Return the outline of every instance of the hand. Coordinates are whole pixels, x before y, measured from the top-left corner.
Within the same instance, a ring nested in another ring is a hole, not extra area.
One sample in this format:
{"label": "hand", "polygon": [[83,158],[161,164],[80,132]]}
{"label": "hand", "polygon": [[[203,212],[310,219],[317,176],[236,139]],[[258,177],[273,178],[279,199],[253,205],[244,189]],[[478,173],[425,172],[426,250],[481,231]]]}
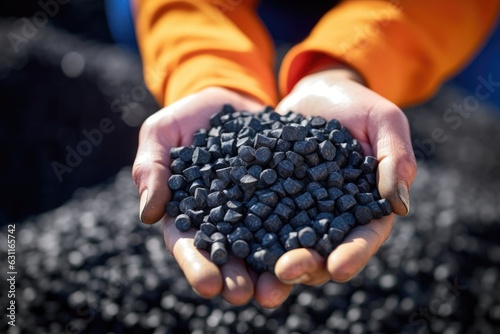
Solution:
{"label": "hand", "polygon": [[242,260],[232,257],[220,268],[211,262],[209,254],[205,251],[197,249],[193,244],[194,230],[183,233],[176,229],[173,219],[165,216],[165,205],[172,198],[166,183],[170,175],[170,147],[187,146],[192,143],[192,135],[197,129],[209,127],[209,117],[220,110],[224,104],[231,104],[238,110],[258,111],[264,108],[262,104],[244,96],[223,88],[208,88],[197,93],[180,100],[160,110],[145,121],[140,131],[138,152],[133,168],[133,178],[137,185],[140,193],[140,217],[143,222],[150,224],[162,219],[164,239],[167,247],[179,264],[191,286],[201,297],[210,298],[220,293],[225,300],[236,305],[247,303],[252,297],[264,307],[274,307],[282,303],[289,293],[292,287],[281,282],[273,275],[269,273],[258,275],[248,270]]}
{"label": "hand", "polygon": [[[293,90],[277,107],[278,112],[285,113],[290,110],[307,115],[318,115],[328,119],[337,118],[361,144],[365,154],[375,156],[378,160],[378,187],[380,194],[391,202],[394,212],[399,215],[406,215],[409,210],[409,197],[408,190],[416,174],[416,164],[411,144],[408,122],[402,111],[394,104],[362,85],[362,79],[354,72],[348,69],[330,69],[307,76],[298,83]],[[390,234],[394,220],[394,214],[372,221],[367,225],[355,227],[346,237],[343,243],[332,252],[326,261],[314,250],[302,248],[289,251],[278,260],[275,269],[277,277],[287,284],[301,283],[311,285],[320,284],[330,279],[339,282],[348,281],[361,270]]]}

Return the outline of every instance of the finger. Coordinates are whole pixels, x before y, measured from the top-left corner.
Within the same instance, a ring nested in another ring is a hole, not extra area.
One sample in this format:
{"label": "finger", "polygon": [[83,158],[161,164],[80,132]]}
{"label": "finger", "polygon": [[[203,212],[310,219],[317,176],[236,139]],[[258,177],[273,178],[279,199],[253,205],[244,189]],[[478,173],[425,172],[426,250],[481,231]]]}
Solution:
{"label": "finger", "polygon": [[188,282],[196,293],[202,297],[207,298],[213,297],[222,291],[223,284],[220,269],[210,259],[210,255],[205,251],[199,250],[194,246],[193,239],[195,232],[191,230],[187,232],[179,232],[176,228],[171,219],[164,219],[163,232],[165,243],[168,249],[174,257],[184,273]]}
{"label": "finger", "polygon": [[277,262],[275,268],[276,275],[283,283],[290,284],[297,284],[318,285],[324,283],[330,278],[325,266],[325,261],[315,250],[304,248],[299,248],[286,252]]}
{"label": "finger", "polygon": [[222,297],[231,304],[236,305],[241,305],[245,304],[253,297],[254,289],[252,281],[244,263],[240,260],[231,256],[228,260],[221,268],[221,272],[223,279]]}
{"label": "finger", "polygon": [[288,285],[279,281],[276,276],[268,272],[265,272],[260,275],[255,288],[255,293],[254,297],[257,302],[263,307],[268,308],[274,308],[278,306],[284,302],[290,293],[292,285]]}
{"label": "finger", "polygon": [[332,280],[339,282],[345,282],[351,279],[365,266],[368,261],[377,251],[390,234],[393,225],[394,215],[390,215],[378,220],[372,220],[369,224],[355,227],[345,238],[343,242],[331,253],[327,261],[327,269]]}
{"label": "finger", "polygon": [[369,117],[368,132],[375,153],[379,162],[378,169],[378,188],[381,196],[389,200],[395,213],[399,215],[407,215],[410,209],[409,189],[416,175],[416,162],[411,143],[410,132],[408,122],[404,114],[395,106],[392,108],[381,110],[372,110]]}

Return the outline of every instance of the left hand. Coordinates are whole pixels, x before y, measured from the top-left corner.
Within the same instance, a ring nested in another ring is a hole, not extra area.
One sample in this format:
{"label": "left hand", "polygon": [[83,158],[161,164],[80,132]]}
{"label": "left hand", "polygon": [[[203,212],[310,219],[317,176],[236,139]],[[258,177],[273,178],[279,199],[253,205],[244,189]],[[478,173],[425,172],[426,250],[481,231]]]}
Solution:
{"label": "left hand", "polygon": [[[341,68],[326,70],[309,75],[300,80],[291,93],[283,99],[276,109],[281,113],[292,111],[306,115],[322,116],[326,119],[337,118],[362,145],[365,155],[375,156],[378,160],[378,188],[381,196],[390,200],[394,213],[405,216],[409,210],[409,188],[416,175],[416,163],[411,143],[408,122],[402,111],[392,103],[363,85],[360,77],[352,70]],[[345,282],[354,277],[377,251],[390,234],[395,216],[392,214],[377,220],[372,220],[369,224],[355,227],[345,238],[343,242],[331,253],[326,261],[313,249],[300,248],[287,252],[278,261],[275,268],[276,276],[282,281],[289,284],[298,284],[317,285],[331,279],[338,282]]]}

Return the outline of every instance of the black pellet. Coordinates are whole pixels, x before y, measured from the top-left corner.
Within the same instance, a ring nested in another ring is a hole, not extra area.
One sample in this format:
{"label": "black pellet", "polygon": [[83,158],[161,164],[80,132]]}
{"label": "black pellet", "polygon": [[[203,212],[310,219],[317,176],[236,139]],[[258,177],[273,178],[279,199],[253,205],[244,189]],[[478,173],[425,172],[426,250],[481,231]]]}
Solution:
{"label": "black pellet", "polygon": [[324,163],[326,166],[330,175],[330,173],[339,172],[340,170],[339,165],[334,161],[328,161]]}
{"label": "black pellet", "polygon": [[225,213],[225,211],[222,205],[221,205],[211,209],[209,214],[210,222],[213,224],[223,221]]}
{"label": "black pellet", "polygon": [[372,215],[371,211],[368,207],[361,205],[357,205],[354,209],[354,216],[358,224],[363,225],[368,224],[372,219]]}
{"label": "black pellet", "polygon": [[304,139],[306,135],[302,129],[300,129],[304,127],[299,126],[292,124],[294,125],[285,125],[282,129],[281,139],[288,141],[299,141]]}
{"label": "black pellet", "polygon": [[272,158],[269,164],[269,167],[274,169],[275,168],[279,165],[278,164],[286,158],[286,154],[283,152],[274,152]]}
{"label": "black pellet", "polygon": [[182,172],[186,167],[186,162],[178,158],[173,160],[170,166],[170,168],[173,174],[181,174]]}
{"label": "black pellet", "polygon": [[275,149],[276,151],[281,152],[285,152],[289,151],[292,147],[292,143],[288,141],[282,139],[278,139]]}
{"label": "black pellet", "polygon": [[220,266],[227,262],[228,256],[228,254],[225,246],[224,243],[220,242],[213,242],[211,246],[211,259],[215,264]]}
{"label": "black pellet", "polygon": [[180,213],[179,206],[180,203],[176,201],[169,201],[166,205],[165,210],[168,216],[173,217],[175,217]]}
{"label": "black pellet", "polygon": [[182,147],[173,147],[172,149],[171,147],[169,154],[171,159],[174,160],[179,158],[181,150],[184,148]]}
{"label": "black pellet", "polygon": [[304,158],[300,155],[292,151],[287,151],[286,153],[286,157],[294,166],[298,166],[304,164]]}
{"label": "black pellet", "polygon": [[336,119],[332,119],[326,122],[325,129],[329,131],[336,130],[340,130],[341,126],[340,122]]}
{"label": "black pellet", "polygon": [[300,228],[298,227],[306,226],[310,223],[310,219],[306,211],[302,210],[297,214],[290,220],[290,224],[295,228]]}
{"label": "black pellet", "polygon": [[242,177],[240,181],[240,186],[244,194],[245,200],[247,200],[252,197],[257,187],[258,180],[254,177],[248,174]]}
{"label": "black pellet", "polygon": [[334,246],[331,241],[328,235],[324,233],[316,243],[315,247],[314,247],[317,252],[324,258],[326,259],[334,249]]}
{"label": "black pellet", "polygon": [[236,223],[241,220],[242,220],[243,216],[242,214],[237,212],[233,210],[227,210],[224,217],[224,221],[231,223]]}
{"label": "black pellet", "polygon": [[238,156],[244,161],[248,163],[249,163],[255,160],[255,157],[256,151],[253,147],[249,146],[240,146],[238,150]]}
{"label": "black pellet", "polygon": [[334,227],[330,227],[328,231],[328,236],[331,242],[334,247],[340,244],[342,241],[345,235],[345,232],[342,230]]}
{"label": "black pellet", "polygon": [[251,231],[248,228],[244,227],[237,227],[234,231],[227,236],[227,238],[228,242],[232,244],[233,243],[237,240],[241,240],[250,241],[253,239],[253,235]]}
{"label": "black pellet", "polygon": [[227,201],[225,206],[226,210],[231,210],[235,211],[239,213],[243,213],[244,212],[244,208],[242,203],[238,201],[234,200],[230,200],[228,201]]}
{"label": "black pellet", "polygon": [[268,233],[265,228],[260,228],[260,229],[254,232],[253,236],[255,240],[259,243],[261,243],[264,236],[265,235]]}
{"label": "black pellet", "polygon": [[200,226],[200,231],[202,231],[205,235],[210,236],[214,233],[217,232],[217,229],[215,225],[210,223],[202,223]]}
{"label": "black pellet", "polygon": [[342,150],[337,149],[337,152],[334,161],[340,168],[344,168],[347,164],[348,160],[346,156],[340,151]]}
{"label": "black pellet", "polygon": [[307,248],[312,248],[316,244],[317,238],[316,234],[313,229],[313,228],[312,228],[308,226],[301,228],[298,232],[298,239],[301,246]]}
{"label": "black pellet", "polygon": [[181,201],[179,205],[179,208],[182,213],[186,213],[188,210],[192,210],[196,208],[196,202],[193,196],[188,196]]}
{"label": "black pellet", "polygon": [[171,176],[168,181],[168,185],[171,190],[175,190],[182,189],[187,185],[187,180],[181,175],[175,174]]}
{"label": "black pellet", "polygon": [[213,170],[216,171],[223,168],[229,167],[229,162],[222,158],[219,158],[215,160],[215,161],[212,165]]}
{"label": "black pellet", "polygon": [[295,142],[293,146],[293,151],[299,154],[304,156],[310,154],[314,152],[316,148],[310,141],[302,140]]}
{"label": "black pellet", "polygon": [[336,153],[336,149],[334,145],[328,140],[324,140],[326,141],[322,141],[319,145],[319,154],[324,160],[331,161],[335,158]]}
{"label": "black pellet", "polygon": [[277,179],[277,174],[275,170],[271,169],[264,169],[260,174],[259,179],[263,182],[265,186],[269,186],[275,183]]}
{"label": "black pellet", "polygon": [[261,218],[262,219],[266,218],[271,212],[273,210],[270,207],[262,203],[256,203],[256,204],[252,206],[249,208],[249,212],[254,214]]}
{"label": "black pellet", "polygon": [[235,138],[236,136],[237,135],[233,132],[226,132],[224,133],[220,134],[221,142],[228,141]]}
{"label": "black pellet", "polygon": [[374,173],[368,173],[363,175],[363,179],[367,181],[370,186],[373,187],[376,185],[376,174]]}
{"label": "black pellet", "polygon": [[311,168],[307,170],[307,174],[309,178],[313,181],[320,181],[325,179],[328,178],[328,170],[325,164],[321,164],[319,165]]}
{"label": "black pellet", "polygon": [[256,193],[257,197],[258,197],[260,202],[270,207],[275,207],[278,203],[279,199],[276,193],[270,190],[262,190],[257,192]]}
{"label": "black pellet", "polygon": [[318,188],[312,191],[309,191],[313,197],[316,201],[324,200],[328,198],[328,193],[326,189],[321,187],[322,188]]}
{"label": "black pellet", "polygon": [[209,147],[208,151],[211,155],[211,159],[218,159],[223,157],[223,155],[222,150],[220,145],[213,145]]}
{"label": "black pellet", "polygon": [[250,251],[250,247],[246,241],[244,240],[236,240],[231,246],[231,251],[233,255],[241,259],[245,258],[249,255]]}
{"label": "black pellet", "polygon": [[373,202],[368,203],[367,202],[366,207],[370,209],[372,215],[372,219],[379,219],[383,217],[384,215],[384,214],[381,209],[377,202],[373,201]]}
{"label": "black pellet", "polygon": [[269,250],[265,249],[260,249],[254,253],[254,259],[261,267],[266,269],[269,264],[271,264],[272,261],[270,257],[270,253]]}
{"label": "black pellet", "polygon": [[[283,128],[275,128],[277,129],[273,129],[269,134],[270,137],[275,138],[279,140],[280,137],[281,139],[282,129]],[[280,123],[275,123],[278,124]]]}
{"label": "black pellet", "polygon": [[294,195],[302,191],[303,187],[302,183],[299,182],[291,178],[287,178],[283,183],[283,186],[286,192],[290,195]]}
{"label": "black pellet", "polygon": [[253,118],[251,118],[247,126],[257,132],[260,131],[264,130],[263,129],[262,123],[257,119]]}
{"label": "black pellet", "polygon": [[209,251],[213,242],[211,238],[202,231],[198,230],[195,235],[194,240],[194,246],[200,249],[206,250]]}
{"label": "black pellet", "polygon": [[348,195],[354,196],[359,193],[359,189],[357,187],[354,183],[345,183],[342,189],[345,194],[350,194]]}
{"label": "black pellet", "polygon": [[211,154],[207,149],[200,147],[196,147],[196,148],[193,153],[192,158],[192,162],[195,164],[199,165],[203,165],[210,162],[211,158]]}
{"label": "black pellet", "polygon": [[346,140],[345,136],[343,132],[337,129],[335,129],[331,131],[329,135],[329,140],[334,144],[338,144],[342,143]]}
{"label": "black pellet", "polygon": [[351,150],[357,152],[361,154],[363,154],[363,150],[361,145],[357,139],[349,139],[347,142],[347,143],[349,150]]}
{"label": "black pellet", "polygon": [[182,232],[186,232],[187,231],[191,228],[192,224],[190,217],[186,214],[181,214],[177,216],[175,220],[175,225],[178,230]]}
{"label": "black pellet", "polygon": [[193,135],[193,146],[200,147],[206,146],[207,136],[208,138],[206,130],[202,129],[198,131]]}
{"label": "black pellet", "polygon": [[368,193],[364,192],[363,193],[359,193],[355,195],[355,198],[358,204],[363,205],[365,205],[369,203],[374,201],[374,198],[372,193]]}
{"label": "black pellet", "polygon": [[206,147],[211,147],[212,145],[216,145],[220,146],[221,142],[219,137],[208,137],[207,140]]}
{"label": "black pellet", "polygon": [[227,222],[223,221],[217,223],[216,226],[219,232],[225,234],[223,235],[227,235],[230,233],[234,230],[235,226],[234,224]]}
{"label": "black pellet", "polygon": [[179,152],[179,158],[185,162],[191,162],[192,158],[193,152],[194,151],[192,147],[182,147]]}
{"label": "black pellet", "polygon": [[204,188],[205,185],[202,179],[197,179],[192,182],[191,183],[189,187],[189,193],[194,196],[195,193],[198,188]]}
{"label": "black pellet", "polygon": [[[222,168],[217,170],[216,172],[217,178],[221,180],[226,183],[226,186],[230,181],[231,183],[231,172],[233,167],[225,167],[227,168]],[[219,190],[225,190],[223,189],[216,189]]]}
{"label": "black pellet", "polygon": [[317,153],[313,153],[305,156],[305,161],[309,167],[313,167],[319,165],[321,161],[321,160]]}
{"label": "black pellet", "polygon": [[223,154],[228,155],[235,155],[236,153],[236,141],[235,139],[231,139],[227,141],[223,141],[221,145],[221,150]]}
{"label": "black pellet", "polygon": [[255,136],[254,143],[254,148],[259,149],[257,148],[263,147],[267,147],[273,151],[277,143],[277,138],[268,137],[259,133]]}
{"label": "black pellet", "polygon": [[259,230],[262,226],[262,221],[260,217],[254,214],[250,213],[245,217],[245,218],[244,222],[246,227],[251,231],[253,232]]}
{"label": "black pellet", "polygon": [[296,208],[296,207],[295,203],[293,199],[289,197],[283,197],[280,202],[286,205],[295,210]]}
{"label": "black pellet", "polygon": [[236,147],[239,153],[239,149],[244,146],[250,147],[254,148],[251,146],[253,145],[253,141],[249,137],[245,137],[243,138],[239,138],[236,142]]}
{"label": "black pellet", "polygon": [[242,178],[247,174],[247,170],[242,166],[235,166],[237,167],[233,167],[231,171],[231,178],[232,182],[238,185],[240,184]]}
{"label": "black pellet", "polygon": [[273,213],[263,222],[263,226],[267,231],[276,233],[277,232],[282,228],[283,224],[281,220],[277,214]]}
{"label": "black pellet", "polygon": [[301,180],[305,178],[307,176],[308,166],[305,164],[297,166],[296,166],[294,170],[294,175],[297,179]]}
{"label": "black pellet", "polygon": [[262,246],[267,248],[271,246],[276,242],[278,241],[278,238],[276,234],[274,233],[266,233],[263,237],[261,242]]}
{"label": "black pellet", "polygon": [[226,235],[221,232],[218,231],[213,233],[212,234],[210,237],[213,242],[219,242],[226,243],[227,239]]}
{"label": "black pellet", "polygon": [[309,192],[306,192],[301,195],[295,198],[295,202],[298,208],[302,210],[305,210],[312,207],[315,203],[314,199],[313,198]]}
{"label": "black pellet", "polygon": [[375,200],[377,200],[381,199],[380,193],[379,192],[377,188],[374,188],[371,192],[373,195]]}
{"label": "black pellet", "polygon": [[362,192],[367,193],[365,192],[370,192],[372,188],[368,182],[366,180],[362,179],[358,179],[356,186],[357,186],[359,191]]}
{"label": "black pellet", "polygon": [[216,192],[209,193],[207,197],[207,203],[208,207],[212,208],[225,204],[226,200],[227,200],[223,192],[221,191],[214,191]]}
{"label": "black pellet", "polygon": [[287,178],[293,175],[294,167],[293,163],[288,160],[283,160],[278,164],[277,169],[278,174],[283,178]]}
{"label": "black pellet", "polygon": [[228,183],[228,182],[225,181],[221,179],[213,179],[211,182],[209,191],[212,192],[222,192],[226,187]]}
{"label": "black pellet", "polygon": [[190,195],[189,193],[183,190],[178,190],[173,193],[173,195],[172,200],[180,202],[181,201]]}
{"label": "black pellet", "polygon": [[352,229],[356,222],[354,216],[351,214],[346,212],[336,217],[331,221],[330,226],[331,227],[337,228],[341,230],[345,233],[347,233]]}
{"label": "black pellet", "polygon": [[384,199],[377,200],[377,202],[384,215],[385,216],[390,215],[392,212],[392,207],[389,201],[388,200],[383,198]]}
{"label": "black pellet", "polygon": [[275,208],[274,211],[274,213],[284,220],[287,221],[293,216],[294,212],[294,210],[288,206],[282,203],[278,203]]}
{"label": "black pellet", "polygon": [[348,159],[348,164],[353,167],[356,168],[357,168],[362,164],[364,159],[363,155],[358,152],[354,151],[352,152],[350,152]]}
{"label": "black pellet", "polygon": [[205,187],[210,187],[211,181],[211,180],[215,178],[215,174],[212,170],[212,167],[209,165],[207,164],[200,168],[201,179],[203,180]]}
{"label": "black pellet", "polygon": [[254,138],[256,134],[256,131],[252,128],[248,126],[244,126],[238,133],[237,137],[240,138]]}
{"label": "black pellet", "polygon": [[271,160],[272,156],[272,151],[267,147],[261,147],[257,149],[255,155],[255,162],[260,165],[265,165]]}
{"label": "black pellet", "polygon": [[185,213],[190,217],[192,226],[197,227],[199,227],[203,221],[204,215],[204,211],[202,210],[189,210]]}
{"label": "black pellet", "polygon": [[271,190],[277,194],[280,198],[287,196],[287,194],[281,182],[277,182],[269,189]]}
{"label": "black pellet", "polygon": [[247,201],[245,201],[245,205],[248,209],[249,208],[254,205],[258,203],[259,201],[257,196],[255,195],[254,195]]}
{"label": "black pellet", "polygon": [[352,195],[346,194],[337,199],[336,202],[336,209],[340,212],[344,212],[354,207],[357,203],[355,199]]}
{"label": "black pellet", "polygon": [[294,231],[289,233],[284,243],[284,247],[286,251],[287,251],[299,248],[300,246],[300,244],[298,238],[298,233]]}
{"label": "black pellet", "polygon": [[242,198],[243,197],[243,193],[239,186],[237,185],[235,185],[231,187],[231,188],[223,190],[223,192],[226,197],[226,199],[231,200],[237,200]]}
{"label": "black pellet", "polygon": [[315,232],[318,236],[320,236],[326,233],[330,227],[330,222],[328,219],[324,218],[322,219],[317,219],[312,222],[312,227]]}
{"label": "black pellet", "polygon": [[319,212],[333,212],[335,208],[335,201],[333,200],[321,200],[317,202],[317,208]]}
{"label": "black pellet", "polygon": [[275,242],[274,244],[269,247],[269,249],[268,249],[271,255],[271,259],[269,259],[269,262],[271,262],[271,267],[270,269],[274,270],[274,266],[278,259],[285,253],[285,249],[283,248],[279,242]]}
{"label": "black pellet", "polygon": [[206,207],[207,205],[208,193],[208,189],[200,187],[198,187],[194,192],[194,197],[196,205],[197,208],[202,209]]}
{"label": "black pellet", "polygon": [[311,221],[316,218],[319,212],[318,211],[316,206],[314,206],[312,207],[308,209],[307,208],[307,213]]}
{"label": "black pellet", "polygon": [[224,131],[231,132],[238,132],[243,128],[243,124],[241,120],[242,119],[233,119],[223,124],[222,128],[223,126]]}
{"label": "black pellet", "polygon": [[344,178],[345,182],[355,182],[359,177],[362,173],[363,172],[359,169],[353,168],[346,168],[341,171]]}

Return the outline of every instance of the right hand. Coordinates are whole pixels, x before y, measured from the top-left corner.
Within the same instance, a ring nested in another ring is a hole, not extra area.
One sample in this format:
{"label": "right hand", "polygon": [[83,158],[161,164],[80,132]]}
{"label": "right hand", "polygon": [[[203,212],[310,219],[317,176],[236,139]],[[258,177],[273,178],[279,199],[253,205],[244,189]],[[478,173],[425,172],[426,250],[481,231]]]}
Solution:
{"label": "right hand", "polygon": [[179,264],[192,288],[202,297],[210,298],[220,293],[225,300],[232,304],[239,305],[246,303],[253,297],[264,307],[274,307],[282,303],[289,294],[291,286],[283,283],[270,273],[264,273],[259,276],[247,268],[244,262],[234,257],[230,257],[227,263],[219,268],[210,259],[208,252],[196,248],[193,243],[195,231],[180,232],[176,229],[173,218],[165,216],[165,206],[172,196],[166,183],[171,175],[169,167],[171,162],[169,151],[173,147],[192,145],[192,135],[197,129],[209,127],[209,117],[220,110],[224,104],[230,104],[237,110],[259,111],[263,109],[264,105],[248,97],[224,88],[212,87],[186,97],[160,110],[145,121],[141,128],[139,139],[139,146],[132,173],[140,194],[140,218],[144,223],[151,224],[162,219],[164,238],[167,248]]}

